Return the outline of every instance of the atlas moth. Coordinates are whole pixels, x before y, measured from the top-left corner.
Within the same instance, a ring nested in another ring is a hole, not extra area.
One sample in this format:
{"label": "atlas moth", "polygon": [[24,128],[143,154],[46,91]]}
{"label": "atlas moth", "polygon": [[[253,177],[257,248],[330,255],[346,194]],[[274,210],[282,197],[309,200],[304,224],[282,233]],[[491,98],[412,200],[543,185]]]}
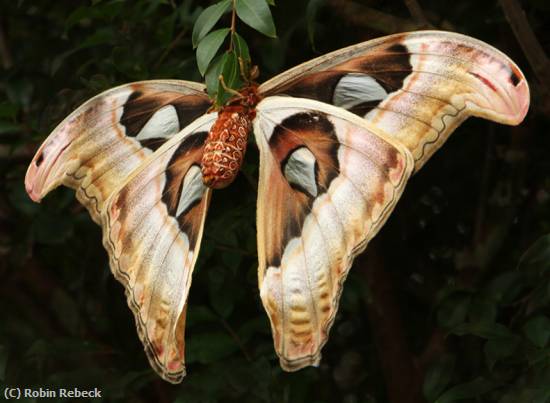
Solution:
{"label": "atlas moth", "polygon": [[521,71],[506,55],[477,39],[450,32],[422,31],[388,36],[354,45],[317,58],[289,70],[260,85],[250,84],[224,106],[215,111],[202,83],[176,80],[141,81],[116,87],[91,98],[61,122],[39,148],[28,169],[24,183],[29,196],[36,202],[61,183],[76,190],[77,198],[103,230],[103,244],[108,253],[112,274],[122,283],[150,364],[162,378],[176,384],[185,376],[184,333],[189,288],[200,245],[208,205],[214,189],[230,185],[239,170],[252,127],[260,157],[257,216],[258,279],[261,299],[270,321],[276,353],[284,370],[291,371],[318,364],[336,314],[343,284],[355,256],[364,250],[393,210],[411,174],[419,170],[458,125],[471,115],[510,125],[520,124],[529,107],[529,87]]}

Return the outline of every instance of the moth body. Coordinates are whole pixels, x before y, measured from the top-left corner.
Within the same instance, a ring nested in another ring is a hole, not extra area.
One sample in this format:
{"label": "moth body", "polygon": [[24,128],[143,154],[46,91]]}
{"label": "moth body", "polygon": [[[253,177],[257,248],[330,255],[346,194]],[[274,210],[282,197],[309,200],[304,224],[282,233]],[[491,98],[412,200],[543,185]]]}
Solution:
{"label": "moth body", "polygon": [[248,137],[256,114],[255,107],[258,102],[258,98],[255,86],[243,90],[239,96],[220,109],[217,120],[209,131],[205,144],[201,164],[203,182],[208,188],[217,189],[226,187],[232,183],[239,171],[243,161],[248,141]]}

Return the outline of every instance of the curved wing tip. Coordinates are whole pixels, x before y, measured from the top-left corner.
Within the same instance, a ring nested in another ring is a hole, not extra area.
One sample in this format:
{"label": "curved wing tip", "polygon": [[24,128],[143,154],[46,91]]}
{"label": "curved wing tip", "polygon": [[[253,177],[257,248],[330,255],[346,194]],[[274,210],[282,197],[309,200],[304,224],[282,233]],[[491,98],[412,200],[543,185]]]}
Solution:
{"label": "curved wing tip", "polygon": [[518,109],[513,124],[517,125],[521,123],[524,119],[528,112],[530,104],[530,92],[529,87],[527,82],[524,77],[521,82],[517,85],[516,90],[516,97],[518,105]]}
{"label": "curved wing tip", "polygon": [[181,362],[173,362],[167,367],[162,365],[157,362],[156,356],[151,356],[147,354],[152,368],[162,379],[170,383],[174,384],[178,384],[182,382],[183,378],[187,375],[185,363]]}
{"label": "curved wing tip", "polygon": [[151,365],[155,372],[164,380],[168,382],[173,384],[177,384],[181,383],[183,379],[187,374],[185,365],[182,363],[178,370],[170,370],[165,367],[160,367],[156,362],[154,363],[151,362]]}
{"label": "curved wing tip", "polygon": [[33,201],[38,202],[50,191],[59,185],[64,174],[64,170],[66,161],[66,157],[64,154],[72,141],[71,133],[66,131],[56,129],[50,135],[42,144],[37,151],[28,167],[25,178],[25,187],[29,196]]}
{"label": "curved wing tip", "polygon": [[310,356],[296,358],[292,359],[288,359],[282,356],[279,357],[280,361],[280,365],[283,370],[289,372],[294,372],[304,368],[308,366],[319,367],[321,359],[321,354],[317,352],[317,354]]}
{"label": "curved wing tip", "polygon": [[[159,358],[159,354],[151,346],[144,342],[144,349],[150,365],[156,374],[166,381],[173,384],[179,384],[186,375],[186,367],[183,359],[179,360],[172,360],[166,364],[162,364],[162,360]],[[142,337],[138,326],[138,334]]]}
{"label": "curved wing tip", "polygon": [[168,382],[173,384],[177,384],[181,383],[183,379],[186,375],[186,370],[184,366],[182,370],[176,373],[167,373],[159,374],[164,380]]}
{"label": "curved wing tip", "polygon": [[38,180],[39,174],[38,167],[35,161],[36,156],[32,161],[27,170],[24,181],[25,185],[25,189],[29,197],[35,202],[39,203],[43,197],[40,190],[40,185]]}

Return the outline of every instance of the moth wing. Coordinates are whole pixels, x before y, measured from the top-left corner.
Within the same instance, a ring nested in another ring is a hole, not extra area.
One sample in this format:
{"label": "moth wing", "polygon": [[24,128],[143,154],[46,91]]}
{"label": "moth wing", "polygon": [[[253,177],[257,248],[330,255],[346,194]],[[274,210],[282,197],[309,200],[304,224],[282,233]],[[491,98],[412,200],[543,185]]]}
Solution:
{"label": "moth wing", "polygon": [[293,371],[308,365],[317,365],[336,313],[344,281],[355,256],[366,248],[367,243],[380,229],[393,209],[402,192],[414,165],[410,152],[397,141],[381,132],[377,127],[343,109],[312,100],[283,97],[269,97],[259,103],[253,129],[260,152],[260,172],[257,217],[259,267],[258,274],[261,299],[270,319],[275,347],[283,369]]}
{"label": "moth wing", "polygon": [[420,169],[436,150],[440,148],[455,128],[469,116],[476,116],[506,124],[515,125],[520,123],[526,115],[529,105],[529,88],[524,76],[515,63],[504,54],[486,43],[464,35],[441,31],[419,31],[402,34],[392,35],[351,46],[325,55],[300,65],[264,83],[259,89],[261,95],[284,95],[313,99],[341,107],[365,118],[404,144],[411,152],[415,160],[415,170]]}
{"label": "moth wing", "polygon": [[124,85],[105,92],[86,102],[61,123],[44,142],[30,164],[25,181],[28,194],[37,202],[60,183],[76,189],[76,196],[103,230],[103,243],[108,252],[112,273],[124,286],[129,306],[134,314],[138,333],[153,368],[166,380],[177,383],[185,376],[184,353],[184,332],[186,303],[193,269],[200,246],[202,231],[211,192],[202,183],[200,162],[207,133],[218,116],[214,113],[203,115],[211,105],[201,84],[172,80],[158,80]]}
{"label": "moth wing", "polygon": [[25,180],[27,192],[33,200],[40,201],[47,193],[61,184],[75,189],[78,200],[88,209],[94,221],[99,222],[105,201],[127,176],[168,139],[207,111],[211,104],[204,91],[204,85],[192,82],[175,80],[151,80],[123,85],[104,92],[85,102],[58,125],[43,143],[30,163]]}
{"label": "moth wing", "polygon": [[111,270],[117,279],[124,285],[128,303],[135,317],[137,329],[150,363],[157,373],[166,380],[177,384],[185,375],[184,352],[184,334],[187,299],[191,282],[191,276],[200,247],[204,222],[212,190],[204,186],[200,166],[206,138],[217,117],[214,112],[198,119],[163,145],[134,171],[122,187],[107,200],[102,217],[103,243],[109,254]]}

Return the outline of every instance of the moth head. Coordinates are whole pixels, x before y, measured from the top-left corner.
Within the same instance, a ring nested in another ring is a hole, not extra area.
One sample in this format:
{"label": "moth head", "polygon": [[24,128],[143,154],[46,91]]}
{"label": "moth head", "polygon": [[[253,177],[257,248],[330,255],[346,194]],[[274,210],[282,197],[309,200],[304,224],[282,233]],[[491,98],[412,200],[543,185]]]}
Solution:
{"label": "moth head", "polygon": [[206,187],[213,189],[221,189],[226,187],[230,185],[234,180],[236,176],[236,172],[230,170],[219,166],[215,167],[205,166],[203,165],[201,170],[202,172],[203,182]]}

